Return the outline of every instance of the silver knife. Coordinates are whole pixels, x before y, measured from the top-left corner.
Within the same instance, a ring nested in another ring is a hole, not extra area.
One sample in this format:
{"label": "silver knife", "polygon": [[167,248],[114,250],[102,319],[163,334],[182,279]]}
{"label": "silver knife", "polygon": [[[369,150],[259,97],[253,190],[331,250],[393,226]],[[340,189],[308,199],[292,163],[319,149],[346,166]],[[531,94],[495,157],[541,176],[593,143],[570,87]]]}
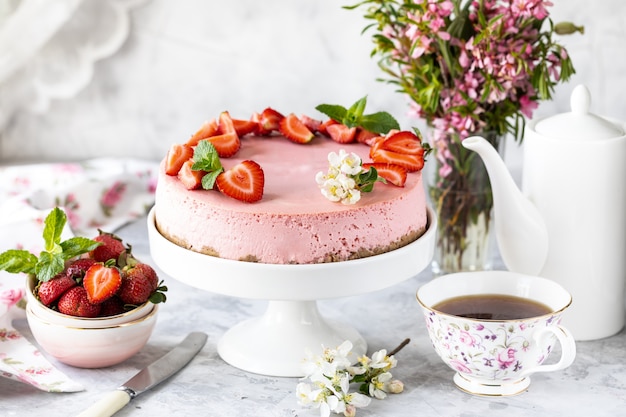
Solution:
{"label": "silver knife", "polygon": [[187,365],[202,348],[205,344],[208,336],[204,333],[200,332],[192,332],[178,345],[173,349],[154,362],[149,365],[115,390],[107,394],[89,408],[76,417],[110,417],[129,403],[131,399],[162,382],[167,379]]}

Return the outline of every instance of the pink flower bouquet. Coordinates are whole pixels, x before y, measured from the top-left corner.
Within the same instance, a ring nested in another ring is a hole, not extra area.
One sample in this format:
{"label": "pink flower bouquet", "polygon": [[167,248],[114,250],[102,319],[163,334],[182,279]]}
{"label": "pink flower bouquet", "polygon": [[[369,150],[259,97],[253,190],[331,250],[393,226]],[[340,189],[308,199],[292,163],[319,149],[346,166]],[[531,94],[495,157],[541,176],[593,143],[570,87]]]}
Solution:
{"label": "pink flower bouquet", "polygon": [[395,85],[399,91],[408,96],[412,113],[427,122],[431,129],[429,141],[435,150],[437,169],[431,184],[430,194],[439,217],[440,236],[438,249],[453,255],[447,272],[476,268],[463,266],[461,259],[468,246],[467,228],[483,215],[482,223],[488,227],[492,204],[490,186],[480,159],[461,146],[461,141],[471,135],[480,134],[498,148],[502,137],[510,133],[517,141],[522,139],[526,116],[530,118],[539,101],[550,99],[557,83],[568,80],[575,70],[565,48],[553,39],[555,34],[566,34],[584,30],[570,23],[553,24],[548,12],[550,1],[539,0],[366,0],[347,9],[366,7],[365,18],[373,22],[364,31],[374,30],[372,55],[380,58],[379,65],[386,77],[379,80]]}

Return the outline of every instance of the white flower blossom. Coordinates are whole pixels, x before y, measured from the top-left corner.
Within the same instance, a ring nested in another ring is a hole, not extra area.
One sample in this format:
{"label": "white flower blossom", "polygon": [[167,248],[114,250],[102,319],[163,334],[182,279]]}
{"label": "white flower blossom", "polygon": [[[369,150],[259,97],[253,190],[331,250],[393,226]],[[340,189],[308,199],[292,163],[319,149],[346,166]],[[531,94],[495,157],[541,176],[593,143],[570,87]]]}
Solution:
{"label": "white flower blossom", "polygon": [[[302,382],[297,385],[296,392],[299,404],[307,407],[319,408],[320,417],[329,417],[331,412],[337,414],[342,414],[347,417],[354,417],[358,408],[367,407],[370,403],[372,398],[382,399],[386,397],[388,392],[401,393],[404,385],[399,381],[392,380],[392,376],[388,369],[396,365],[395,359],[387,356],[386,350],[377,351],[371,359],[364,355],[358,358],[358,364],[353,365],[349,359],[353,346],[350,341],[345,341],[336,348],[329,348],[322,346],[322,354],[315,355],[308,351],[303,366],[306,375],[304,379],[309,379],[311,383]],[[353,382],[358,383],[367,396],[360,392],[350,392],[350,386]]]}
{"label": "white flower blossom", "polygon": [[345,367],[350,365],[349,356],[352,350],[353,346],[352,342],[348,341],[345,341],[335,349],[330,349],[328,348],[324,349],[324,355],[331,360],[337,362],[341,367]]}
{"label": "white flower blossom", "polygon": [[350,381],[351,377],[349,373],[343,372],[336,384],[333,385],[332,391],[339,401],[331,410],[338,414],[340,413],[344,413],[344,415],[355,415],[351,413],[356,413],[356,408],[365,407],[370,404],[371,400],[370,398],[360,393],[350,393],[349,390]]}
{"label": "white flower blossom", "polygon": [[353,406],[359,408],[367,407],[370,403],[371,402],[371,398],[367,396],[357,392],[353,392],[355,393],[350,393],[347,397],[346,402],[348,405]]}
{"label": "white flower blossom", "polygon": [[320,186],[324,184],[326,180],[330,179],[330,175],[323,173],[325,172],[319,171],[316,175],[316,183]]}
{"label": "white flower blossom", "polygon": [[315,179],[323,195],[332,202],[340,202],[344,204],[354,204],[360,200],[361,196],[361,192],[355,179],[363,170],[361,158],[356,153],[348,153],[342,149],[337,153],[331,151],[328,155],[329,168],[327,173],[317,172]]}
{"label": "white flower blossom", "polygon": [[369,385],[369,395],[378,399],[384,399],[387,395],[385,389],[387,383],[392,379],[392,374],[388,372],[383,373],[378,375],[373,378],[372,379]]}
{"label": "white flower blossom", "polygon": [[338,154],[334,152],[329,152],[328,159],[331,169],[336,169],[340,172],[346,175],[355,175],[359,174],[362,170],[361,166],[362,164],[361,158],[355,153],[347,153],[345,150],[341,149]]}
{"label": "white flower blossom", "polygon": [[322,390],[318,389],[313,391],[311,385],[307,383],[301,382],[296,387],[296,394],[298,398],[298,404],[306,406],[317,401],[320,395]]}
{"label": "white flower blossom", "polygon": [[346,196],[341,200],[342,204],[348,205],[352,205],[357,203],[360,199],[361,197],[361,193],[359,190],[355,189],[349,189]]}
{"label": "white flower blossom", "polygon": [[372,354],[372,357],[370,367],[376,369],[385,369],[387,370],[393,368],[397,365],[397,360],[392,356],[387,356],[387,352],[384,348]]}
{"label": "white flower blossom", "polygon": [[350,341],[345,341],[335,349],[323,347],[322,355],[314,355],[309,351],[306,352],[306,356],[303,363],[303,370],[306,377],[309,377],[316,382],[321,382],[322,378],[333,378],[338,370],[346,369],[351,363],[349,357],[353,346]]}
{"label": "white flower blossom", "polygon": [[342,185],[341,182],[334,178],[327,178],[320,187],[322,193],[325,197],[331,201],[336,202],[341,201],[347,196],[347,192]]}

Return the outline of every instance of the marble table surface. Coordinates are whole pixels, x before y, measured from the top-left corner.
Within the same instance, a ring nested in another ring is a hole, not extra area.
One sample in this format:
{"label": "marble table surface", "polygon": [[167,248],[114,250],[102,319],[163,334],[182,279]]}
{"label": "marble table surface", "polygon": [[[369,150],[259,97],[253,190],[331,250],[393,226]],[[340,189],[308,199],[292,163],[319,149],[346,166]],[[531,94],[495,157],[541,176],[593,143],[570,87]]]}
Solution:
{"label": "marble table surface", "polygon": [[[419,286],[432,278],[428,270],[391,288],[364,295],[319,301],[319,309],[324,317],[345,321],[356,327],[369,343],[369,353],[382,348],[391,349],[407,337],[412,341],[397,355],[398,365],[392,373],[405,383],[405,392],[380,400],[375,400],[366,408],[358,410],[357,416],[481,417],[546,416],[626,416],[626,331],[602,340],[579,342],[577,358],[571,367],[562,371],[534,375],[529,390],[519,396],[490,398],[473,396],[456,389],[452,381],[453,372],[440,361],[431,346],[414,294]],[[259,315],[265,310],[266,302],[234,298],[197,290],[163,275],[169,288],[169,300],[162,306],[154,333],[142,351],[124,363],[110,368],[90,370],[74,368],[50,360],[69,376],[86,387],[85,391],[74,393],[46,393],[24,384],[0,377],[0,416],[30,416],[65,417],[75,415],[134,375],[138,371],[165,353],[192,331],[202,331],[210,335],[206,345],[187,367],[162,384],[132,400],[117,416],[243,416],[302,417],[319,415],[317,410],[306,409],[298,405],[295,393],[298,378],[272,377],[249,373],[230,366],[219,357],[216,347],[219,339],[226,330],[240,321]],[[150,262],[145,221],[137,221],[117,233],[133,246],[136,255]],[[25,320],[13,324],[34,343]]]}

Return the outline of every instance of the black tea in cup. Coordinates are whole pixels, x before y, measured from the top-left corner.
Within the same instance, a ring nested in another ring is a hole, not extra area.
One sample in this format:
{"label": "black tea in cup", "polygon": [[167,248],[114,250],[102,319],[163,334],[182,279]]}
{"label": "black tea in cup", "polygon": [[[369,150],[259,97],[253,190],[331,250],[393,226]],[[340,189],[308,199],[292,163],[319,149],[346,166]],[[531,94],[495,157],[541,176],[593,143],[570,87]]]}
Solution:
{"label": "black tea in cup", "polygon": [[516,296],[496,294],[480,294],[476,295],[467,295],[446,299],[431,307],[435,310],[448,314],[461,317],[485,320],[510,320],[523,319],[540,316],[551,313],[552,309],[540,302]]}

